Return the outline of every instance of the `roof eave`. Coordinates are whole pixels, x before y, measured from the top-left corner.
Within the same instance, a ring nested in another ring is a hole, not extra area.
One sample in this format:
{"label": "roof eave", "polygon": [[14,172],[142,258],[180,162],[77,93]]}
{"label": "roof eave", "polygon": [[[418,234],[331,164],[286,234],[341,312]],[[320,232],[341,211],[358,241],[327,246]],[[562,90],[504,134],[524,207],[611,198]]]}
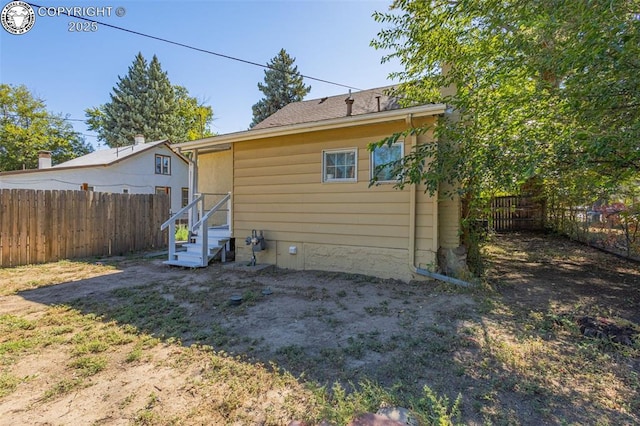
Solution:
{"label": "roof eave", "polygon": [[261,138],[274,137],[307,132],[342,128],[357,125],[364,125],[380,123],[400,119],[404,119],[409,115],[415,118],[443,114],[446,109],[446,104],[431,104],[426,105],[352,116],[347,116],[333,119],[295,124],[275,127],[224,134],[203,139],[175,144],[183,152],[225,144]]}
{"label": "roof eave", "polygon": [[41,169],[31,169],[10,171],[0,172],[0,176],[6,176],[16,174],[51,172],[76,169],[93,168],[105,168],[121,162],[145,152],[150,149],[163,145],[164,145],[185,163],[188,164],[189,160],[182,154],[174,149],[169,140],[152,141],[145,145],[149,145],[138,151],[110,161],[101,163],[85,164],[73,165],[65,166],[64,163],[47,168]]}

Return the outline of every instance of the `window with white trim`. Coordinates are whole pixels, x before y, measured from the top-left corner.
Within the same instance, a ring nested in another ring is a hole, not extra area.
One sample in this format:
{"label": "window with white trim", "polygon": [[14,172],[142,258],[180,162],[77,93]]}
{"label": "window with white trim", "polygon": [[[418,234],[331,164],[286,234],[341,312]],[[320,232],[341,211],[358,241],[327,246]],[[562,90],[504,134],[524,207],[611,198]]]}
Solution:
{"label": "window with white trim", "polygon": [[184,207],[188,205],[190,201],[189,200],[189,189],[188,187],[184,187],[182,188],[181,189],[181,207]]}
{"label": "window with white trim", "polygon": [[155,174],[171,175],[171,157],[163,155],[157,154],[155,156]]}
{"label": "window with white trim", "polygon": [[156,194],[166,194],[170,196],[171,194],[171,187],[160,186],[156,186],[155,189]]}
{"label": "window with white trim", "polygon": [[357,182],[357,148],[352,149],[332,150],[323,150],[323,169],[322,182]]}
{"label": "window with white trim", "polygon": [[376,147],[371,154],[371,179],[377,178],[377,182],[395,182],[399,180],[398,173],[394,174],[394,164],[402,159],[404,155],[404,142],[395,142],[390,146],[386,144],[380,147]]}

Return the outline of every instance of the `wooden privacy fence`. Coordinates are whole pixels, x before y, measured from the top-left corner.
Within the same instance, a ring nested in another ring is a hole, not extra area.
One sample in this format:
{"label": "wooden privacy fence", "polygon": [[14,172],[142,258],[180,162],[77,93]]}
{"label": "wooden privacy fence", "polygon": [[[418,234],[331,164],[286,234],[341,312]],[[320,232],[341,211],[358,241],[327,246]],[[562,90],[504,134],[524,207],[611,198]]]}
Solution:
{"label": "wooden privacy fence", "polygon": [[160,226],[169,217],[170,199],[166,194],[117,194],[83,191],[57,191],[2,189],[0,193],[0,268],[92,256],[117,255],[148,249],[167,247],[167,232],[160,231]]}
{"label": "wooden privacy fence", "polygon": [[536,197],[516,196],[502,196],[500,197],[494,197],[491,201],[491,220],[492,228],[497,232],[502,232],[526,230],[543,230],[545,227],[545,200]]}

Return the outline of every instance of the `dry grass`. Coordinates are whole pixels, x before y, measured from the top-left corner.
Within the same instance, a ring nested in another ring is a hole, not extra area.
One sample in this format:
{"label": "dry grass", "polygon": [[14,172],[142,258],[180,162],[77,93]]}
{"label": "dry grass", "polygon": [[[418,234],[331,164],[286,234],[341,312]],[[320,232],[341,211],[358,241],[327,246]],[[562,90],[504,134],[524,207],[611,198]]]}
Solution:
{"label": "dry grass", "polygon": [[0,287],[0,296],[15,294],[16,292],[38,288],[45,286],[54,285],[67,282],[78,281],[100,275],[117,272],[115,266],[106,264],[102,262],[92,262],[70,261],[64,260],[58,262],[40,265],[29,265],[12,268],[0,268],[0,281],[2,284]]}
{"label": "dry grass", "polygon": [[[271,348],[262,339],[244,339],[216,321],[217,317],[246,322],[265,303],[259,293],[269,275],[211,283],[204,272],[185,272],[140,281],[134,285],[105,291],[100,298],[83,296],[67,305],[19,303],[21,291],[84,279],[87,286],[98,276],[117,278],[124,266],[69,262],[0,270],[0,280],[4,285],[0,302],[0,417],[21,412],[21,422],[34,423],[44,414],[71,424],[90,420],[95,423],[126,422],[132,424],[286,424],[294,418],[314,424],[326,418],[338,425],[345,424],[356,412],[376,410],[379,406],[400,405],[411,408],[423,424],[632,424],[640,421],[640,348],[581,336],[574,317],[589,314],[627,322],[640,304],[640,275],[635,268],[561,241],[550,245],[538,242],[535,250],[508,239],[486,249],[492,265],[488,283],[476,290],[461,290],[445,285],[403,285],[360,276],[329,273],[298,275],[302,281],[291,289],[301,306],[293,321],[308,321],[335,335],[344,336],[350,324],[337,315],[359,299],[359,314],[375,324],[397,324],[399,332],[389,337],[379,327],[349,335],[339,345],[313,350],[299,342]],[[233,286],[247,301],[236,309],[217,301],[208,285],[223,289]],[[598,284],[609,290],[614,279],[617,286],[607,297],[593,298],[590,292]],[[297,273],[275,270],[274,277],[296,280]],[[245,355],[233,355],[225,349],[242,347]],[[594,271],[593,261],[612,270]],[[133,262],[134,268],[146,269],[143,260]],[[420,309],[430,301],[432,312]],[[310,277],[326,285],[311,285]],[[332,289],[327,284],[336,281],[342,284]]]}

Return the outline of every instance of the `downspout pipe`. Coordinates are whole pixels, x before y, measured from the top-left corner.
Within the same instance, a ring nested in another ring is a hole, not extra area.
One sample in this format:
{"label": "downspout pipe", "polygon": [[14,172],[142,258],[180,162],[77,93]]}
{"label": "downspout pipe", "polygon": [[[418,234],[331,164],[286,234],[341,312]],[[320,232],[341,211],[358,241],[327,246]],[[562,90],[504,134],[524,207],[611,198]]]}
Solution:
{"label": "downspout pipe", "polygon": [[[413,273],[451,284],[467,288],[475,286],[474,284],[458,279],[417,267],[415,264],[415,254],[416,246],[415,242],[416,236],[416,208],[417,204],[416,199],[416,191],[415,184],[411,184],[410,203],[410,237],[409,248],[410,268]],[[405,121],[408,126],[413,127],[412,118],[412,114],[407,114]],[[417,136],[413,134],[413,146],[417,145]],[[438,214],[437,207],[435,213],[436,216]]]}
{"label": "downspout pipe", "polygon": [[425,269],[419,268],[412,264],[412,269],[414,273],[432,278],[441,281],[445,282],[459,286],[468,288],[471,287],[475,287],[472,283],[451,277],[437,273],[435,273]]}

